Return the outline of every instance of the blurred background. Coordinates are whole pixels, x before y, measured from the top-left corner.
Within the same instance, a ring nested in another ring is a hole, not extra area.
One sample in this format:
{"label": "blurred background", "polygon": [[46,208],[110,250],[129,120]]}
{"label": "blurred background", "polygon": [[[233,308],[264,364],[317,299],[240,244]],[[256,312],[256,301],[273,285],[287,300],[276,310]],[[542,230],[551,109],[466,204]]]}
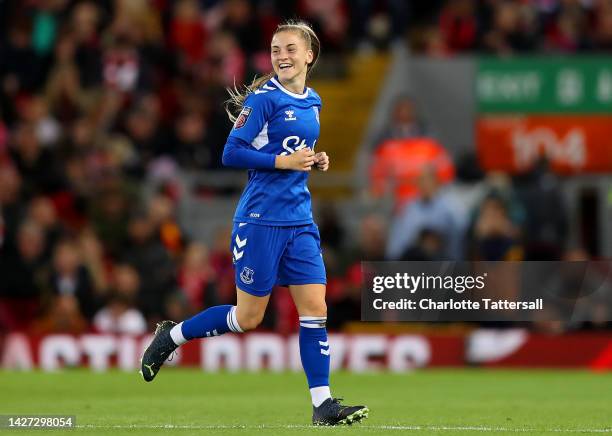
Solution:
{"label": "blurred background", "polygon": [[[611,367],[610,326],[605,315],[588,322],[562,322],[522,325],[360,323],[360,261],[365,260],[603,260],[612,257],[612,0],[449,0],[445,1],[243,0],[0,0],[0,347],[5,343],[4,366],[12,365],[8,351],[17,332],[34,342],[52,333],[98,333],[144,335],[161,319],[184,319],[211,305],[234,303],[235,287],[230,246],[231,218],[247,174],[222,167],[220,158],[231,125],[223,109],[227,86],[244,83],[270,71],[269,42],[276,26],[286,18],[303,18],[311,23],[322,41],[322,59],[309,83],[323,98],[319,147],[331,156],[331,171],[310,178],[328,274],[329,328],[345,334],[422,335],[433,351],[421,365],[500,361],[500,348],[512,353],[534,340],[523,365],[540,356],[544,365]],[[286,289],[275,290],[262,329],[288,335],[298,331],[297,313]],[[593,342],[581,361],[560,353],[553,362],[550,350],[567,350],[585,343],[574,335],[587,333]]]}

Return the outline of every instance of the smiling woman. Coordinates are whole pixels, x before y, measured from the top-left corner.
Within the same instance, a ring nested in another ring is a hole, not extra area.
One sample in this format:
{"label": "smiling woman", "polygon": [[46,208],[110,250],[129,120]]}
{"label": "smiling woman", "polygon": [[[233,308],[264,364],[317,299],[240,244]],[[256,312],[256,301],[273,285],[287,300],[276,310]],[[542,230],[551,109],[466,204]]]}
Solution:
{"label": "smiling woman", "polygon": [[307,187],[308,173],[314,168],[327,172],[329,159],[325,152],[314,153],[314,149],[320,133],[319,118],[321,99],[313,89],[306,87],[306,79],[319,58],[320,44],[315,32],[304,22],[288,22],[277,27],[271,42],[271,60],[273,72],[256,80],[249,86],[232,89],[225,108],[234,125],[225,145],[223,156],[223,165],[249,170],[248,182],[235,212],[231,243],[235,272],[237,304],[212,307],[181,323],[166,321],[159,324],[154,339],[142,358],[142,372],[146,381],[152,381],[168,356],[179,346],[191,339],[221,335],[228,332],[239,333],[256,328],[262,320],[274,285],[288,286],[299,315],[300,327],[299,343],[301,359],[312,398],[313,412],[312,422],[316,425],[335,425],[350,424],[368,417],[368,408],[364,406],[345,406],[332,397],[329,384],[330,352],[327,334],[326,273],[322,255],[319,231],[312,217],[311,196]]}
{"label": "smiling woman", "polygon": [[257,90],[276,75],[285,88],[298,94],[303,93],[306,80],[318,61],[320,53],[320,42],[317,36],[310,26],[304,22],[298,21],[289,21],[278,26],[272,38],[271,45],[271,60],[274,71],[256,79],[249,85],[244,86],[242,90],[236,88],[228,90],[231,96],[226,105],[226,110],[230,119],[234,122],[244,105],[244,101],[249,94],[257,91]]}
{"label": "smiling woman", "polygon": [[318,58],[319,52],[319,43],[316,36],[309,27],[304,26],[305,31],[298,25],[298,30],[286,30],[275,33],[271,45],[271,58],[274,71],[285,87],[297,93],[302,93],[304,84],[307,76]]}

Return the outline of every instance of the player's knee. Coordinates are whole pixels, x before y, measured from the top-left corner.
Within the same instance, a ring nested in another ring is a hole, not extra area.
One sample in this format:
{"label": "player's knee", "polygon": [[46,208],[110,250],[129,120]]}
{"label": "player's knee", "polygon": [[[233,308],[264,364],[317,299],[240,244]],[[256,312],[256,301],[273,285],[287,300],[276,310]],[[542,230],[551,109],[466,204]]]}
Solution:
{"label": "player's knee", "polygon": [[240,327],[243,331],[253,330],[253,329],[257,328],[262,321],[265,313],[261,313],[253,311],[242,313],[239,310],[237,313],[237,320]]}
{"label": "player's knee", "polygon": [[314,316],[327,317],[327,306],[325,301],[312,300],[303,305],[301,312],[305,315]]}

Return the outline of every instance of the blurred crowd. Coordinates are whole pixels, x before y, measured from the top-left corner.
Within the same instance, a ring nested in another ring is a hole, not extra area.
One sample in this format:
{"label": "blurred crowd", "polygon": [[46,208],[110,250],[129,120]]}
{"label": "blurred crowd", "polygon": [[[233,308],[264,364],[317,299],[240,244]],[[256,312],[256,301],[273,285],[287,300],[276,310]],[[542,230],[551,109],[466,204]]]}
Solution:
{"label": "blurred crowd", "polygon": [[[142,334],[162,318],[182,319],[210,305],[234,302],[234,283],[231,254],[228,249],[229,228],[219,228],[210,246],[192,239],[177,217],[178,188],[171,183],[158,183],[159,189],[147,198],[141,192],[144,179],[168,179],[182,169],[209,171],[219,169],[225,138],[231,126],[223,109],[227,88],[270,70],[268,46],[272,32],[283,19],[299,16],[311,22],[323,41],[324,63],[342,61],[344,54],[386,48],[407,41],[417,50],[437,55],[478,49],[503,54],[514,51],[541,50],[569,51],[610,48],[612,39],[611,1],[436,1],[432,2],[312,0],[285,1],[209,0],[0,0],[0,331],[23,329],[36,333],[90,331]],[[322,208],[321,227],[330,278],[331,327],[340,328],[346,321],[359,319],[359,259],[508,259],[559,258],[565,257],[563,237],[567,223],[554,181],[546,170],[535,170],[524,184],[502,177],[491,182],[491,188],[477,208],[460,213],[459,201],[440,187],[453,178],[446,160],[446,169],[432,168],[421,173],[407,200],[399,202],[388,232],[386,219],[372,214],[362,219],[356,241],[331,207]],[[264,326],[286,332],[295,330],[298,319],[287,292],[275,292]],[[427,137],[425,127],[411,121],[409,107],[395,111],[400,123],[381,133],[380,142],[395,137]]]}
{"label": "blurred crowd", "polygon": [[612,50],[612,2],[608,0],[516,0],[512,1],[498,0],[450,0],[441,3],[441,8],[430,15],[430,19],[413,27],[410,36],[411,45],[415,51],[434,56],[446,56],[467,52],[480,52],[504,56],[539,52],[561,54],[583,52],[603,52]]}
{"label": "blurred crowd", "polygon": [[[421,119],[418,110],[410,96],[400,95],[393,104],[388,119],[370,145],[370,196],[376,199],[384,198],[393,205],[389,214],[376,213],[365,216],[358,229],[353,230],[352,235],[358,235],[357,245],[344,245],[339,241],[341,213],[334,216],[328,206],[321,223],[323,243],[328,245],[326,252],[328,268],[348,280],[351,276],[350,269],[355,268],[354,277],[359,278],[359,260],[372,261],[555,261],[577,262],[604,260],[598,257],[599,247],[592,241],[599,241],[596,222],[592,221],[593,210],[582,204],[571,217],[564,180],[551,169],[547,160],[542,157],[518,174],[481,171],[474,151],[453,159]],[[597,296],[570,315],[560,315],[558,321],[529,325],[549,331],[560,332],[580,328],[609,328],[612,314],[612,281],[608,278],[610,270],[603,266],[601,270],[593,274],[601,279],[595,287]],[[542,282],[535,285],[554,293],[573,295],[587,288],[588,279],[584,276],[568,278],[571,267],[557,268],[554,280],[555,290]],[[354,317],[359,315],[359,292],[353,296]],[[354,252],[354,258],[343,256],[346,252]],[[347,264],[337,259],[350,259]]]}
{"label": "blurred crowd", "polygon": [[[569,213],[560,178],[552,172],[545,159],[534,162],[530,168],[514,176],[499,172],[483,173],[473,152],[456,162],[423,123],[411,98],[405,95],[397,98],[392,107],[387,124],[382,127],[371,147],[371,194],[376,197],[388,196],[394,204],[383,255],[388,260],[562,260],[570,248],[569,235]],[[574,248],[583,246],[579,240]]]}

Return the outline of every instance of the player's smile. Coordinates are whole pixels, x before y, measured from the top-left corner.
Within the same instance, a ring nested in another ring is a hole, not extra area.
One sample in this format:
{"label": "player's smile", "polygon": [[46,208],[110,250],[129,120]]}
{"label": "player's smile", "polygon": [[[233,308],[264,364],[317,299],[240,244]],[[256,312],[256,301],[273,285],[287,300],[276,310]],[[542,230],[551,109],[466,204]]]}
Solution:
{"label": "player's smile", "polygon": [[[287,56],[283,57],[278,56],[280,57],[273,62],[273,63],[276,74],[283,80],[290,80],[301,73],[306,71],[305,61]],[[287,54],[291,53],[295,51],[294,44],[286,50]],[[301,63],[303,66],[302,68],[298,68]]]}
{"label": "player's smile", "polygon": [[282,62],[278,64],[279,73],[278,71],[279,78],[282,74],[283,78],[287,77],[291,77],[295,71],[294,65],[291,63],[286,62]]}
{"label": "player's smile", "polygon": [[312,50],[307,49],[305,42],[296,32],[288,31],[276,33],[271,44],[271,61],[276,74],[283,85],[294,92],[299,93],[303,92],[306,76],[308,63],[312,62],[313,56]]}

